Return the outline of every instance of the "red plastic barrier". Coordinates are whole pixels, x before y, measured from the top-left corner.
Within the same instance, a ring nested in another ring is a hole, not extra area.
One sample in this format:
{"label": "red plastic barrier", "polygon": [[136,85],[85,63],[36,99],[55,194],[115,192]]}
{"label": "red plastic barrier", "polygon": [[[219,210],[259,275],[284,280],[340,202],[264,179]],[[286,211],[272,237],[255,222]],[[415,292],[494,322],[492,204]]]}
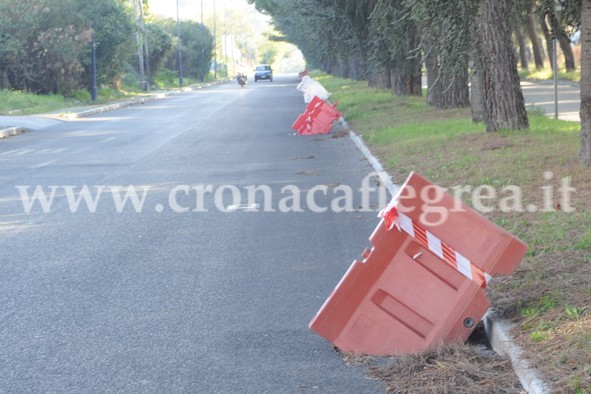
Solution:
{"label": "red plastic barrier", "polygon": [[333,126],[333,122],[339,119],[342,115],[336,108],[337,103],[333,106],[315,96],[307,106],[305,112],[299,116],[291,127],[301,135],[326,134],[330,132]]}
{"label": "red plastic barrier", "polygon": [[[411,174],[395,198],[395,203],[385,213],[385,219],[381,221],[370,238],[373,248],[364,252],[362,261],[355,261],[310,324],[310,328],[345,352],[359,354],[382,355],[415,353],[436,347],[440,344],[466,340],[489,307],[483,288],[492,274],[508,274],[513,272],[525,255],[527,248],[522,242],[417,174]],[[442,223],[438,223],[444,211],[448,218]]]}

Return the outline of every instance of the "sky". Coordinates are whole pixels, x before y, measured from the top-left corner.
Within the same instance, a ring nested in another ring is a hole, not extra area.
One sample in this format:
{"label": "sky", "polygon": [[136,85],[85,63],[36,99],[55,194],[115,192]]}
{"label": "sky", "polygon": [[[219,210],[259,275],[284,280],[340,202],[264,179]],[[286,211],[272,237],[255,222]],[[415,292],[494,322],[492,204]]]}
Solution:
{"label": "sky", "polygon": [[[220,29],[223,22],[224,8],[242,11],[253,28],[254,36],[250,39],[255,43],[262,38],[264,38],[264,34],[270,30],[271,20],[269,16],[263,15],[256,11],[255,7],[247,2],[247,0],[178,0],[179,6],[179,18],[185,20],[201,21],[201,3],[203,3],[203,18],[205,25],[211,28],[210,24],[213,24],[214,4]],[[149,0],[150,12],[156,15],[176,19],[176,10],[177,0]],[[301,69],[305,68],[304,60],[300,52],[294,48],[292,59],[284,59],[285,66],[275,65],[285,69],[297,68]]]}
{"label": "sky", "polygon": [[[236,8],[246,8],[253,9],[254,5],[248,4],[246,0],[178,0],[179,6],[179,18],[182,19],[200,20],[201,16],[201,4],[203,4],[204,19],[209,15],[213,15],[214,3],[216,8],[216,12],[223,12],[224,6]],[[149,0],[151,13],[176,19],[176,0]]]}

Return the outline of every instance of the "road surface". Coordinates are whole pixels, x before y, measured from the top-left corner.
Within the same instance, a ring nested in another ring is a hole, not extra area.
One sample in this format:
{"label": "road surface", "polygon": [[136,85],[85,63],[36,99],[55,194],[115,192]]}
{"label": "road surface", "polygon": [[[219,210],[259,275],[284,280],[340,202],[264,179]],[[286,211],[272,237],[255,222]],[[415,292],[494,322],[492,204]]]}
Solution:
{"label": "road surface", "polygon": [[[548,116],[555,117],[555,93],[553,82],[535,82],[523,81],[521,85],[527,108],[539,110]],[[580,86],[576,83],[565,81],[559,81],[558,86],[558,118],[564,120],[580,122]]]}
{"label": "road surface", "polygon": [[[277,77],[274,83],[258,82],[241,89],[234,82],[76,121],[61,122],[36,131],[0,141],[0,392],[124,393],[383,393],[378,382],[367,379],[365,368],[347,366],[328,343],[306,327],[353,260],[369,245],[367,239],[377,222],[374,212],[315,212],[329,206],[331,193],[345,185],[357,190],[372,169],[348,138],[292,136],[290,126],[305,106],[295,77]],[[264,186],[270,197],[260,192],[249,200],[248,186]],[[355,193],[354,209],[361,203]],[[375,204],[378,195],[371,195],[370,202]]]}

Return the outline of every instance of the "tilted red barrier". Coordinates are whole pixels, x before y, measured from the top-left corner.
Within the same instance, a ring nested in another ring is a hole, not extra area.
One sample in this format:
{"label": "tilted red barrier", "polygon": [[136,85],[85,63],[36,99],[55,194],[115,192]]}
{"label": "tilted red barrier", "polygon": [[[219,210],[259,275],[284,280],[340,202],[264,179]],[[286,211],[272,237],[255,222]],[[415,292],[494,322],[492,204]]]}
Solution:
{"label": "tilted red barrier", "polygon": [[382,355],[417,353],[447,343],[466,340],[489,307],[489,303],[483,289],[492,275],[513,273],[528,249],[521,241],[420,176],[413,173],[409,177],[389,207],[382,212],[383,219],[370,237],[373,248],[364,252],[362,261],[355,261],[310,324],[310,328],[345,352],[359,354]]}
{"label": "tilted red barrier", "polygon": [[342,115],[336,108],[337,103],[332,106],[323,100],[315,96],[307,106],[305,112],[299,116],[292,126],[292,128],[298,132],[298,134],[303,135],[326,134],[330,132],[333,126],[333,122],[340,119]]}

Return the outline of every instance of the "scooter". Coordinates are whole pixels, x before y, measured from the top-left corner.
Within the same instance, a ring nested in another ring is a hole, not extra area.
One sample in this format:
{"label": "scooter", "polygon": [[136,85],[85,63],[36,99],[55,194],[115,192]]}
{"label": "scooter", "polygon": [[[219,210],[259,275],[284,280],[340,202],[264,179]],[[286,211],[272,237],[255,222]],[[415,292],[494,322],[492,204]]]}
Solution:
{"label": "scooter", "polygon": [[246,85],[247,81],[247,79],[246,75],[242,74],[238,76],[237,80],[239,84],[241,87],[242,88]]}

